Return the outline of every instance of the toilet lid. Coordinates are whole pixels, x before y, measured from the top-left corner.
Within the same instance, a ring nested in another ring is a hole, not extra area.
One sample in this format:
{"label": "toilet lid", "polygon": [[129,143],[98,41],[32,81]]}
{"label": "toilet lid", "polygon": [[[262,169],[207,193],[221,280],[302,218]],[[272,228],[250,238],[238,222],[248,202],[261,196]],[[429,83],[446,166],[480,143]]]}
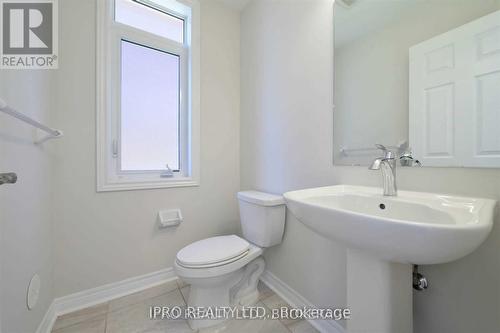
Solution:
{"label": "toilet lid", "polygon": [[204,265],[217,263],[230,260],[241,255],[249,250],[250,244],[245,240],[235,235],[230,235],[228,236],[221,236],[213,237],[194,242],[180,250],[177,254],[177,259],[180,264],[189,266]]}

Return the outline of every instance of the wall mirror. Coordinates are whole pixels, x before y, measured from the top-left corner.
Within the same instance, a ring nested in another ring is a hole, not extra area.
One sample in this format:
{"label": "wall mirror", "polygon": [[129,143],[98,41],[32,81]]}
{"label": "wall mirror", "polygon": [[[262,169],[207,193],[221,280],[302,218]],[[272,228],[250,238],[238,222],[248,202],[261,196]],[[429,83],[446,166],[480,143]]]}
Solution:
{"label": "wall mirror", "polygon": [[[381,144],[402,154],[410,154],[424,166],[437,167],[500,167],[500,0],[336,0],[334,16],[335,32],[335,63],[334,160],[336,165],[366,165],[381,154],[374,144]],[[406,166],[417,164],[407,162]]]}

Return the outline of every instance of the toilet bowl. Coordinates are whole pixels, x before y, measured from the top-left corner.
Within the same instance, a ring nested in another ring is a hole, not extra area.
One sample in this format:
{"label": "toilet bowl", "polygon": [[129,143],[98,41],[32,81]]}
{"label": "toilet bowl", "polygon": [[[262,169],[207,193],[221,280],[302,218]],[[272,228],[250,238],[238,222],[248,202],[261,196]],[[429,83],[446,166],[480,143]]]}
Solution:
{"label": "toilet bowl", "polygon": [[[186,283],[191,285],[187,304],[189,309],[217,309],[242,305],[251,305],[257,301],[259,294],[257,288],[258,279],[265,269],[265,263],[262,256],[264,249],[281,243],[284,229],[285,217],[285,200],[280,196],[254,191],[238,192],[238,195],[243,238],[235,235],[218,236],[200,240],[186,246],[177,253],[174,269],[179,277]],[[217,317],[203,317],[193,318],[189,315],[188,324],[195,330],[219,324],[229,318]]]}

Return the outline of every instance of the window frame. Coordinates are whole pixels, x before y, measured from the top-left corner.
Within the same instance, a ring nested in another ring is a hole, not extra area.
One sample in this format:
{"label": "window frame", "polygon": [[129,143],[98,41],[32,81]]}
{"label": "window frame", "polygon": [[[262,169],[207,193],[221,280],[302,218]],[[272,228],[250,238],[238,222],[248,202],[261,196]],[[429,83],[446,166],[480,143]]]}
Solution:
{"label": "window frame", "polygon": [[[97,16],[98,21],[97,32],[97,65],[96,69],[97,125],[97,192],[193,186],[199,186],[199,44],[199,4],[197,0],[140,0],[139,3],[184,20],[184,43],[180,43],[152,33],[132,27],[114,20],[114,8],[115,0],[98,1]],[[121,99],[121,52],[122,40],[179,56],[180,66],[179,142],[180,170],[175,172],[173,177],[165,178],[161,177],[162,170],[129,171],[121,169],[120,163],[121,139],[120,103]]]}

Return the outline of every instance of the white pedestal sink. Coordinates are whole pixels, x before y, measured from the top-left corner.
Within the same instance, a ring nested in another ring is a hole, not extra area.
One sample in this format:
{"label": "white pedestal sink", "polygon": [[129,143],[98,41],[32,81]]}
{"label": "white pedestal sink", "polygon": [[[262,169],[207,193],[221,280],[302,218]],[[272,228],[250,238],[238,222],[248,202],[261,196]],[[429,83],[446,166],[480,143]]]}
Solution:
{"label": "white pedestal sink", "polygon": [[472,252],[486,239],[492,227],[496,203],[494,200],[453,196],[419,192],[399,191],[397,197],[386,197],[381,194],[381,189],[369,187],[339,185],[288,192],[284,194],[288,209],[303,223],[314,231],[330,239],[344,243],[348,247],[347,274],[347,300],[352,312],[352,318],[347,324],[348,333],[412,333],[412,264],[437,264],[456,260]]}

